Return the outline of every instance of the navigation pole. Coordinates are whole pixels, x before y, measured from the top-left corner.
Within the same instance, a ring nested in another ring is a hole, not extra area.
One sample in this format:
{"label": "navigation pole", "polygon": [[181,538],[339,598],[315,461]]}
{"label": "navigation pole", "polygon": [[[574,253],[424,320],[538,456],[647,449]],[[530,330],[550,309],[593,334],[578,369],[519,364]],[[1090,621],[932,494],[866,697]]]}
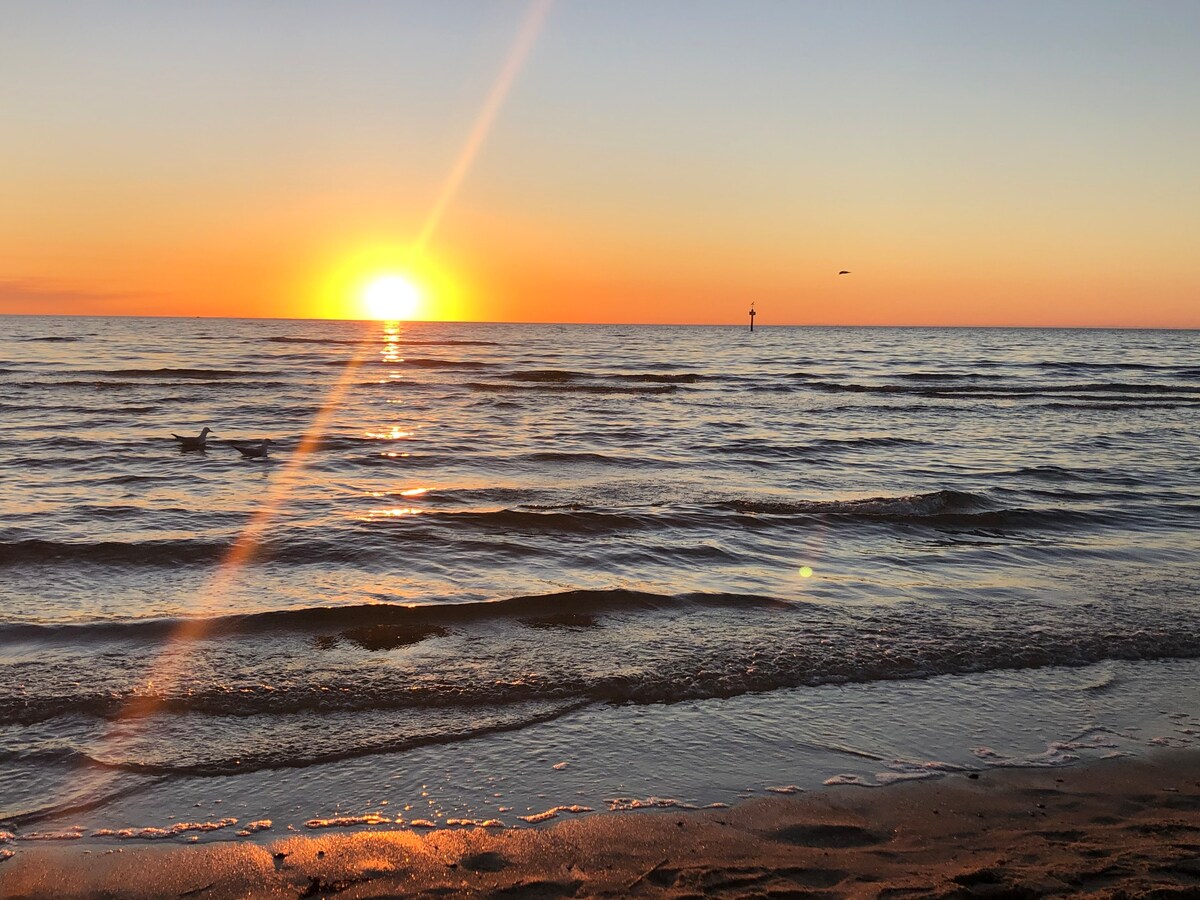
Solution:
{"label": "navigation pole", "polygon": [[754,308],[754,304],[752,301],[751,307],[749,311],[750,322],[750,326],[749,328],[750,332],[754,332],[754,320],[756,315],[756,311]]}

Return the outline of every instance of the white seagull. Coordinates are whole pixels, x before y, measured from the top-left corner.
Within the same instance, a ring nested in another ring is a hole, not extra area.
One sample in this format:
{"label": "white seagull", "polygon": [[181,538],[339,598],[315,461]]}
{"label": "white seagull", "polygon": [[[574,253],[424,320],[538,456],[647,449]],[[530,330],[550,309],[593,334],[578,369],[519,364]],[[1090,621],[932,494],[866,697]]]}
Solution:
{"label": "white seagull", "polygon": [[264,439],[257,444],[244,445],[242,444],[232,444],[235,448],[243,457],[255,459],[264,459],[269,457],[268,444],[274,443],[269,439]]}
{"label": "white seagull", "polygon": [[205,450],[207,437],[212,430],[206,426],[197,437],[188,437],[172,434],[172,437],[180,443],[180,449],[184,451]]}

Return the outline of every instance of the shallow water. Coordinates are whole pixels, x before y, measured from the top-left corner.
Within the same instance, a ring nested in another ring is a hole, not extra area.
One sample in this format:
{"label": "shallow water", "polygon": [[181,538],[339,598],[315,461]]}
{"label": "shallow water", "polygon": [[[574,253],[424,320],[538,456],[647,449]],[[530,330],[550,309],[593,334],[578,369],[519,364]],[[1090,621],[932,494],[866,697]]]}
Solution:
{"label": "shallow water", "polygon": [[[1008,710],[979,741],[1024,758],[1086,726],[1073,714],[1042,711],[1046,691],[1085,696],[1099,671],[1134,664],[1149,717],[1197,710],[1190,658],[1200,657],[1197,515],[1200,510],[1200,336],[1196,332],[919,329],[624,327],[8,317],[0,322],[0,753],[0,818],[28,828],[60,807],[89,806],[89,823],[125,822],[168,805],[179,814],[250,777],[237,802],[281,816],[271,781],[285,771],[297,823],[352,806],[349,787],[444,763],[455,788],[439,803],[443,818],[514,818],[534,804],[603,806],[636,771],[648,797],[656,780],[700,806],[773,781],[819,783],[853,755],[813,711],[838,689],[873,698],[839,712],[867,755],[986,764],[967,741],[912,738],[911,720],[938,712],[939,734],[969,717],[942,701],[968,675],[978,706],[1003,695]],[[537,775],[537,748],[582,733],[597,752],[586,785]],[[697,777],[680,779],[659,745],[623,736],[650,728],[691,743]],[[1116,730],[1151,727],[1128,702],[1096,720]],[[270,460],[244,460],[231,442],[272,439]],[[181,452],[170,434],[193,434],[213,428],[205,452]],[[514,807],[498,813],[489,779],[506,779]],[[880,702],[904,685],[930,685],[902,703]],[[705,730],[689,711],[740,724]],[[464,756],[488,760],[486,774],[458,763]]]}

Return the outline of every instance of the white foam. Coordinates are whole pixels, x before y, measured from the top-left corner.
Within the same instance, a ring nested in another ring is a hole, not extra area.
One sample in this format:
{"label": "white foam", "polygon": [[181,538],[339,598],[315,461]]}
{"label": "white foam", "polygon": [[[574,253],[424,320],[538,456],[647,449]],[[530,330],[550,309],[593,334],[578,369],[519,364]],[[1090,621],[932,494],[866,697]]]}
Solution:
{"label": "white foam", "polygon": [[232,817],[214,821],[178,822],[166,828],[158,827],[135,827],[120,829],[110,829],[104,828],[93,831],[92,837],[112,837],[123,840],[134,839],[152,840],[169,838],[191,832],[209,832],[230,827],[238,823],[238,819]]}
{"label": "white foam", "polygon": [[880,772],[874,775],[875,780],[878,785],[887,785],[904,781],[922,780],[939,777],[941,773],[931,770],[916,770],[912,771],[902,771]]}
{"label": "white foam", "polygon": [[446,820],[446,826],[470,826],[488,828],[503,828],[507,827],[503,822],[497,819],[450,818]]}
{"label": "white foam", "polygon": [[356,816],[345,816],[326,818],[316,818],[307,820],[304,824],[307,828],[314,829],[336,827],[346,827],[360,825],[373,825],[394,823],[392,819],[376,814],[367,814]]}
{"label": "white foam", "polygon": [[19,840],[49,841],[74,840],[82,838],[86,829],[82,826],[70,826],[69,828],[59,831],[33,832],[21,835]]}
{"label": "white foam", "polygon": [[250,822],[236,833],[240,836],[248,836],[255,833],[270,829],[273,825],[272,820],[267,819]]}
{"label": "white foam", "polygon": [[988,765],[993,767],[1032,768],[1062,767],[1078,760],[1079,756],[1065,751],[1061,745],[1051,743],[1043,753],[1023,756],[1008,756],[986,746],[973,748],[972,752]]}
{"label": "white foam", "polygon": [[830,777],[822,783],[827,786],[840,785],[851,785],[867,787],[876,787],[878,785],[857,774],[845,773]]}
{"label": "white foam", "polygon": [[1102,734],[1093,734],[1090,739],[1079,738],[1068,741],[1050,743],[1049,748],[1066,751],[1094,749],[1113,749],[1119,746],[1113,739]]}
{"label": "white foam", "polygon": [[697,805],[671,798],[648,797],[644,799],[624,797],[607,798],[605,801],[610,811],[627,811],[639,809],[663,808],[699,809]]}
{"label": "white foam", "polygon": [[542,812],[533,814],[526,816],[518,816],[521,820],[534,824],[557,817],[561,813],[574,813],[593,812],[593,808],[580,805],[570,805],[568,806],[557,806]]}

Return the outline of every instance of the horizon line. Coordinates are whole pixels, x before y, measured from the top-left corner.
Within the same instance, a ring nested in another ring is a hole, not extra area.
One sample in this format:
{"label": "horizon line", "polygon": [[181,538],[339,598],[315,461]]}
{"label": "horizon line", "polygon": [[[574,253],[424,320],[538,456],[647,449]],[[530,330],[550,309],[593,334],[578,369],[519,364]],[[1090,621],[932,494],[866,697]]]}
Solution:
{"label": "horizon line", "polygon": [[[1060,325],[990,324],[802,323],[756,323],[755,330],[774,328],[901,328],[1072,330],[1139,331],[1200,331],[1200,324],[1193,326],[1151,325]],[[11,313],[0,312],[0,317],[21,318],[153,319],[302,322],[381,323],[386,320],[370,319],[346,319],[319,317],[188,315],[111,313]],[[584,322],[460,320],[393,320],[412,325],[497,325],[647,327],[700,327],[749,329],[747,323],[657,322]]]}

